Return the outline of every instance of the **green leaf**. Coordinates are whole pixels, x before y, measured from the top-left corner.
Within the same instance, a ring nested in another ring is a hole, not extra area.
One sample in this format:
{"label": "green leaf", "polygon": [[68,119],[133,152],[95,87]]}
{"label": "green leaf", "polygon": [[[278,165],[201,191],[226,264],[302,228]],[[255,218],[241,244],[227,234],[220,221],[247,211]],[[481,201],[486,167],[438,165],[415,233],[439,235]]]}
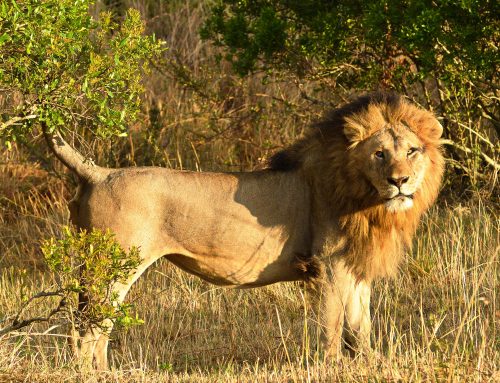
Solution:
{"label": "green leaf", "polygon": [[[102,132],[103,136],[110,137],[121,132],[115,125],[128,126],[136,116],[140,106],[140,85],[143,73],[141,66],[147,67],[148,60],[161,52],[161,44],[148,36],[144,36],[144,26],[137,11],[130,11],[122,24],[114,25],[106,14],[94,21],[89,13],[90,0],[22,0],[24,1],[1,2],[0,45],[5,53],[5,60],[0,60],[0,87],[21,95],[30,102],[21,105],[15,112],[19,116],[29,114],[31,108],[40,108],[40,121],[44,119],[50,130],[55,127],[86,128]],[[16,135],[26,136],[36,124],[30,123],[16,129]],[[2,136],[7,140],[12,140],[13,129],[2,131]]]}
{"label": "green leaf", "polygon": [[5,33],[3,33],[0,37],[0,46],[4,44],[5,42],[10,41],[12,40],[9,34]]}

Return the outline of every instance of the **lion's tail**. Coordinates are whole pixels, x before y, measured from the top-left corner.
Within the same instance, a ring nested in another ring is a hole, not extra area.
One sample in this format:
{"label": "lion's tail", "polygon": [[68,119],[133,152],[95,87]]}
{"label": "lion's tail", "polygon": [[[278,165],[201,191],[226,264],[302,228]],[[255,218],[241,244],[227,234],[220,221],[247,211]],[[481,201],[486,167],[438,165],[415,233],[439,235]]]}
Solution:
{"label": "lion's tail", "polygon": [[78,176],[81,180],[93,183],[97,183],[105,178],[109,172],[109,170],[98,166],[91,160],[86,158],[80,153],[68,144],[58,131],[49,132],[48,127],[42,123],[42,129],[47,143],[50,149],[61,162]]}

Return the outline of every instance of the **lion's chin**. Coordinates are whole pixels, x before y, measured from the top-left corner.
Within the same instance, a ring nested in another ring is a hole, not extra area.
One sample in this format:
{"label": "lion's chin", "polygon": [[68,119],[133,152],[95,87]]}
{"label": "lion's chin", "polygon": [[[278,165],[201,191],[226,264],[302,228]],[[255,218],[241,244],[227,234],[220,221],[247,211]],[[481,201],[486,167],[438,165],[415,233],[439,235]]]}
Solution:
{"label": "lion's chin", "polygon": [[390,199],[386,200],[385,205],[385,206],[389,212],[401,212],[409,209],[413,207],[413,200],[412,195],[408,196],[400,194]]}

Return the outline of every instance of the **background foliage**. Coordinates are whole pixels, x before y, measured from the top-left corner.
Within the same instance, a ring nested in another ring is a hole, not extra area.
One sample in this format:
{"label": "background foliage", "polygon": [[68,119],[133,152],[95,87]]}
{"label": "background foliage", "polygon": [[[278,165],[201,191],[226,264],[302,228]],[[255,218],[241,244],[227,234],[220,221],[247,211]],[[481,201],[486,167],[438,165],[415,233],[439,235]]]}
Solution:
{"label": "background foliage", "polygon": [[[68,127],[81,133],[88,127],[99,136],[107,139],[141,131],[133,147],[117,149],[122,141],[104,141],[108,155],[104,160],[108,165],[147,164],[154,163],[177,167],[187,163],[199,170],[207,149],[213,162],[212,148],[221,155],[222,168],[257,166],[275,149],[292,141],[311,120],[319,118],[326,110],[346,101],[353,94],[379,88],[396,89],[438,114],[444,124],[448,162],[447,190],[460,194],[474,190],[486,190],[490,195],[497,184],[500,128],[498,78],[500,22],[498,2],[486,0],[450,1],[433,2],[425,0],[392,1],[252,0],[191,1],[191,12],[201,12],[195,23],[171,29],[173,20],[168,17],[183,7],[180,1],[132,2],[121,0],[93,3],[87,0],[72,1],[4,0],[0,9],[0,80],[2,115],[0,134],[5,145],[19,139],[29,146],[26,134],[34,123],[43,119],[52,127]],[[177,117],[165,115],[165,89],[171,78],[176,88],[182,88],[191,107],[167,112],[183,115],[172,125],[169,121]],[[187,39],[174,41],[173,36],[185,28],[185,37],[200,34],[206,43],[199,42],[185,55]],[[275,124],[273,120],[282,110],[297,127],[291,131],[286,124]],[[147,74],[148,62],[156,69],[145,83],[141,83],[142,74]],[[169,50],[163,50],[155,35],[163,38]],[[129,153],[137,147],[143,153],[138,157]],[[140,14],[149,22],[145,30]],[[171,149],[181,139],[181,148]],[[140,10],[127,10],[132,5]],[[139,101],[146,88],[146,97]]]}
{"label": "background foliage", "polygon": [[304,81],[318,79],[333,91],[339,93],[383,87],[397,90],[415,99],[442,116],[451,162],[457,174],[465,175],[469,184],[477,185],[479,177],[499,170],[498,155],[500,129],[498,87],[500,24],[499,20],[500,8],[498,2],[486,0],[454,1],[400,0],[338,1],[312,0],[303,1],[275,0],[250,0],[246,1],[224,0],[214,5],[202,31],[202,36],[225,48],[223,55],[241,75],[257,70],[287,71]]}
{"label": "background foliage", "polygon": [[451,70],[442,80],[449,81],[455,75],[469,80],[490,79],[497,75],[497,44],[499,33],[498,14],[500,10],[498,3],[485,0],[432,2],[424,0],[397,1],[393,0],[341,1],[309,0],[305,1],[259,0],[240,1],[225,0],[212,7],[211,14],[203,29],[202,35],[229,49],[226,56],[242,75],[259,67],[266,68],[281,65],[301,75],[328,75],[333,68],[346,66],[345,70],[339,72],[339,79],[346,88],[373,87],[374,83],[382,81],[400,80],[403,74],[410,74],[410,69],[420,78]]}
{"label": "background foliage", "polygon": [[[399,89],[424,107],[433,109],[446,127],[447,178],[440,201],[423,220],[412,251],[395,279],[375,284],[373,295],[374,343],[376,356],[343,361],[341,367],[314,363],[304,334],[308,314],[303,308],[303,292],[298,284],[281,284],[253,290],[227,290],[208,285],[165,262],[150,269],[133,288],[126,304],[134,303],[146,325],[111,335],[111,360],[116,369],[108,373],[82,373],[67,346],[57,319],[0,337],[0,378],[42,382],[63,381],[264,381],[359,381],[374,380],[430,381],[453,380],[499,381],[500,307],[498,300],[500,232],[498,225],[498,83],[497,78],[498,14],[496,2],[403,1],[399,2],[242,1],[237,3],[206,0],[105,0],[93,2],[0,0],[0,115],[0,321],[21,309],[27,297],[58,285],[39,247],[50,236],[67,242],[63,226],[68,222],[67,202],[75,192],[63,166],[49,153],[36,127],[36,111],[53,112],[52,127],[66,127],[65,137],[86,155],[106,166],[162,165],[169,168],[214,171],[250,170],[262,167],[269,155],[299,137],[311,122],[358,92],[381,87]],[[224,41],[228,22],[238,11],[241,28],[233,28],[235,47]],[[247,72],[238,67],[239,56],[254,45],[257,52]],[[58,297],[46,297],[25,314],[48,313]],[[213,29],[218,11],[223,29]],[[37,54],[26,52],[30,40]],[[163,50],[152,35],[166,42]],[[126,323],[138,319],[129,315]]]}

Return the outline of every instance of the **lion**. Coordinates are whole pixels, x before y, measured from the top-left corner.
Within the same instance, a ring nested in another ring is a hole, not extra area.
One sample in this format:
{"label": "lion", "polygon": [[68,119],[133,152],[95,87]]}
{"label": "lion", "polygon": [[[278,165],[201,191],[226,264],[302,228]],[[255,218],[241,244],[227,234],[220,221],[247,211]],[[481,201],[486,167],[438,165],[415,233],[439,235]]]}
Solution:
{"label": "lion", "polygon": [[[274,155],[264,170],[236,173],[217,173],[180,171],[154,167],[142,167],[115,169],[99,167],[87,159],[65,142],[59,133],[50,133],[44,129],[48,144],[54,153],[79,179],[78,192],[69,204],[71,221],[80,229],[111,229],[122,248],[140,247],[142,262],[127,282],[113,287],[122,302],[132,285],[148,267],[163,257],[182,269],[216,285],[240,288],[258,287],[285,281],[305,281],[315,295],[314,306],[319,319],[324,355],[335,358],[340,354],[344,340],[355,349],[370,347],[370,304],[371,284],[374,279],[394,274],[404,251],[411,247],[411,242],[421,216],[435,200],[439,192],[444,166],[440,145],[442,127],[434,115],[395,93],[377,92],[362,96],[333,111],[322,121],[314,125],[301,140]],[[107,368],[108,335],[112,324],[108,323],[79,335],[80,356],[94,360],[96,368]]]}

